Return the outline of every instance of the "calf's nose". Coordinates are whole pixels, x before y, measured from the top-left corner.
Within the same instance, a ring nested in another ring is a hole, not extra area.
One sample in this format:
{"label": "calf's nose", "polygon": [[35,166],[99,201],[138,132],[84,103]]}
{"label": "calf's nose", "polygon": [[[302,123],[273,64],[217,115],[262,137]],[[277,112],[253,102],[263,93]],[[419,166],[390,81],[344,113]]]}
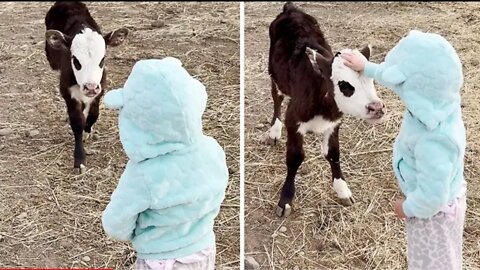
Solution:
{"label": "calf's nose", "polygon": [[383,116],[385,113],[385,105],[381,102],[372,102],[366,106],[367,108],[368,114],[379,118]]}
{"label": "calf's nose", "polygon": [[98,93],[100,90],[100,85],[95,83],[85,83],[84,86],[84,90],[85,90],[90,93]]}

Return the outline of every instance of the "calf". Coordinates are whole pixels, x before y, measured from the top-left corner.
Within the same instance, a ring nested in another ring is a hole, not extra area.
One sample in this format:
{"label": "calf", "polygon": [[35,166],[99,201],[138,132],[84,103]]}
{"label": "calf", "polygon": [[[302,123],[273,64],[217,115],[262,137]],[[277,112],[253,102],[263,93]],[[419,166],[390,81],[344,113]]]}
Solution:
{"label": "calf", "polygon": [[[286,161],[288,169],[276,212],[280,216],[288,216],[291,211],[291,205],[295,191],[294,179],[298,169],[304,160],[303,139],[304,135],[309,132],[323,135],[322,153],[330,163],[334,190],[343,205],[353,205],[352,195],[340,168],[339,131],[341,118],[344,113],[372,122],[380,121],[384,113],[384,105],[377,96],[372,79],[367,78],[361,74],[345,66],[339,54],[333,55],[332,50],[319,27],[316,19],[297,8],[292,3],[285,3],[283,10],[271,24],[269,30],[270,41],[269,64],[269,73],[271,77],[271,92],[274,104],[273,117],[271,121],[271,127],[267,135],[269,139],[275,141],[280,138],[283,124],[280,120],[282,100],[286,97],[290,98],[285,117],[285,124],[287,132],[287,148]],[[371,53],[371,48],[367,47],[360,52],[368,59]]]}
{"label": "calf", "polygon": [[85,169],[85,152],[83,144],[84,130],[90,136],[94,124],[99,116],[99,106],[100,100],[104,93],[106,78],[105,62],[106,46],[116,46],[122,43],[128,34],[128,29],[121,28],[102,36],[100,28],[90,14],[85,4],[78,2],[56,2],[47,13],[45,19],[46,31],[45,35],[46,39],[45,52],[51,68],[60,71],[60,93],[66,103],[70,125],[73,132],[75,141],[74,156],[74,169],[81,174]]}

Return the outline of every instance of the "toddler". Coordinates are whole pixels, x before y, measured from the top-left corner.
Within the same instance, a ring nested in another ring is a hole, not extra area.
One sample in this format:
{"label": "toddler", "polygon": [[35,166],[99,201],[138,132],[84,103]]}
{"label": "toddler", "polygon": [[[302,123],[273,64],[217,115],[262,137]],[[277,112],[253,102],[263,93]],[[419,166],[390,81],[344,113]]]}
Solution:
{"label": "toddler", "polygon": [[371,63],[355,53],[342,52],[341,56],[345,59],[345,64],[354,70],[363,71],[366,76],[373,78],[386,87],[391,88],[400,98],[406,108],[400,130],[395,142],[393,152],[393,167],[397,182],[405,198],[395,201],[394,211],[399,218],[406,218],[408,269],[434,270],[445,269],[462,269],[462,242],[466,205],[466,185],[463,174],[466,139],[460,104],[460,92],[463,82],[462,65],[457,54],[451,44],[440,35],[413,30],[389,51],[383,63],[379,64]]}
{"label": "toddler", "polygon": [[106,94],[104,102],[107,107],[119,109],[119,133],[121,142],[129,160],[109,203],[103,213],[102,222],[105,232],[114,239],[125,241],[131,241],[137,253],[136,269],[204,269],[213,270],[215,263],[215,237],[213,229],[214,222],[223,201],[228,180],[228,173],[224,151],[216,140],[203,134],[202,129],[202,115],[205,109],[207,98],[205,87],[188,73],[177,58],[168,57],[161,60],[154,59],[142,60],[136,63],[123,88],[110,91]]}

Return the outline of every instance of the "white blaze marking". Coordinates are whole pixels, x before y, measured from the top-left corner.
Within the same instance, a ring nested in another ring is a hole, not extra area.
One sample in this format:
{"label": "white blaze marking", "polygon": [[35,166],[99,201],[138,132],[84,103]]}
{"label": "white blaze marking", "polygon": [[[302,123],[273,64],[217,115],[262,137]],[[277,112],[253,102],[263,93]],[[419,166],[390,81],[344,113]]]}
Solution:
{"label": "white blaze marking", "polygon": [[352,194],[347,184],[343,179],[339,179],[335,178],[333,182],[333,188],[334,190],[337,194],[338,198],[343,199],[351,198]]}
{"label": "white blaze marking", "polygon": [[103,67],[98,66],[104,57],[106,52],[106,47],[104,38],[98,33],[89,28],[84,28],[82,32],[74,36],[70,49],[73,56],[75,56],[81,65],[81,69],[77,70],[73,63],[73,58],[71,61],[73,71],[78,84],[83,86],[86,83],[95,83],[99,85],[103,74]]}
{"label": "white blaze marking", "polygon": [[94,97],[88,97],[84,95],[83,91],[81,91],[79,85],[74,85],[69,88],[72,98],[76,100],[85,105],[85,107],[83,111],[85,118],[88,116],[89,109],[92,101],[93,101]]}
{"label": "white blaze marking", "polygon": [[330,128],[325,131],[323,135],[322,146],[321,151],[324,156],[327,156],[329,149],[329,140],[334,130],[334,128]]}
{"label": "white blaze marking", "polygon": [[80,164],[80,172],[81,174],[85,173],[86,170],[86,166],[84,164]]}
{"label": "white blaze marking", "polygon": [[277,118],[275,121],[274,125],[270,128],[269,135],[270,138],[273,139],[279,140],[281,137],[282,126],[283,126],[282,122]]}
{"label": "white blaze marking", "polygon": [[340,120],[334,121],[336,122],[329,121],[325,119],[321,116],[316,116],[307,122],[299,122],[299,126],[297,130],[297,131],[303,135],[310,131],[316,134],[321,134],[325,132],[325,131],[329,129],[333,129],[336,125],[338,125]]}
{"label": "white blaze marking", "polygon": [[292,210],[290,205],[288,204],[286,204],[285,207],[284,216],[287,217],[290,215],[291,211]]}
{"label": "white blaze marking", "polygon": [[83,111],[83,112],[85,119],[87,118],[90,108],[91,103],[85,103],[85,107]]}
{"label": "white blaze marking", "polygon": [[291,97],[278,90],[278,96],[282,96],[284,97],[283,101],[285,102],[289,102],[291,98]]}

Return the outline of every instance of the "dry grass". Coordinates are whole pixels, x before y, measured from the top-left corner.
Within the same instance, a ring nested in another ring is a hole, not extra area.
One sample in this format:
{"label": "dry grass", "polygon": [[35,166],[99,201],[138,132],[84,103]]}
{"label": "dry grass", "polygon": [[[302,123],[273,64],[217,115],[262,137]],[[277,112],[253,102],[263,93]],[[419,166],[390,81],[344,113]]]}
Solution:
{"label": "dry grass", "polygon": [[[246,255],[253,256],[261,265],[263,269],[367,269],[406,269],[405,236],[403,224],[392,214],[392,201],[399,195],[391,167],[392,145],[402,119],[403,107],[398,98],[390,90],[377,86],[379,94],[389,109],[389,118],[382,124],[373,126],[349,117],[344,118],[340,132],[342,168],[356,200],[355,206],[345,208],[338,204],[331,186],[329,165],[320,154],[320,139],[312,135],[307,136],[305,146],[306,158],[296,179],[297,189],[293,214],[287,220],[276,217],[274,210],[286,174],[284,137],[275,147],[262,145],[259,139],[268,128],[273,109],[270,93],[269,77],[267,71],[268,49],[268,25],[282,9],[283,3],[247,3],[245,9],[246,15],[246,49],[245,130],[246,152],[245,161]],[[463,103],[463,116],[467,130],[468,145],[465,161],[465,177],[469,184],[467,214],[464,238],[464,269],[480,269],[480,184],[478,179],[479,165],[477,157],[480,151],[479,100],[480,95],[478,65],[480,23],[476,15],[480,10],[479,3],[307,3],[298,5],[316,17],[334,50],[350,47],[358,48],[370,43],[374,46],[372,61],[380,63],[386,53],[408,31],[415,28],[440,33],[453,43],[459,54],[464,65],[465,84],[462,91]]]}
{"label": "dry grass", "polygon": [[[118,136],[116,112],[103,109],[96,127],[100,137],[96,140],[87,142],[86,147],[94,154],[87,156],[88,171],[82,176],[72,175],[73,157],[73,140],[64,121],[65,106],[56,89],[58,84],[57,75],[51,71],[44,55],[44,17],[51,3],[0,3],[0,128],[13,128],[14,134],[0,138],[0,237],[0,267],[112,267],[116,269],[127,269],[134,261],[134,252],[129,244],[112,241],[106,237],[101,226],[100,217],[123,170],[126,160]],[[237,269],[239,262],[239,28],[239,3],[185,3],[97,2],[87,4],[105,33],[121,26],[128,26],[132,31],[125,45],[109,49],[107,66],[109,70],[108,89],[122,86],[135,62],[145,58],[179,57],[187,69],[206,85],[209,96],[208,107],[204,115],[204,132],[216,138],[225,149],[231,176],[226,197],[216,223],[218,269]],[[37,129],[41,133],[34,137],[26,137],[25,132]],[[164,27],[151,26],[155,20],[165,21]]]}

